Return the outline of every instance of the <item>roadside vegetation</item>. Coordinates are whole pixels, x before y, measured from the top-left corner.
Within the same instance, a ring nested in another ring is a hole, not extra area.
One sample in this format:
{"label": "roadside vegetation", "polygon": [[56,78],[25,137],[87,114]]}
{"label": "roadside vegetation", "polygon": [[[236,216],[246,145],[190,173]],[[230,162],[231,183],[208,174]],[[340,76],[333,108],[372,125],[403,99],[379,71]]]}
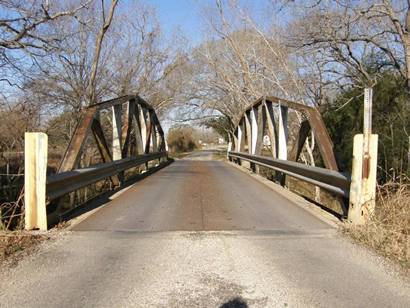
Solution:
{"label": "roadside vegetation", "polygon": [[25,255],[27,255],[34,251],[38,245],[45,240],[50,238],[50,235],[38,234],[34,234],[31,232],[22,231],[18,231],[10,232],[0,231],[0,266],[5,263],[10,265],[14,265]]}
{"label": "roadside vegetation", "polygon": [[409,184],[388,183],[378,187],[378,195],[375,212],[368,223],[362,226],[346,225],[343,231],[357,241],[364,244],[373,249],[377,252],[393,260],[399,262],[405,269],[410,270],[410,195]]}
{"label": "roadside vegetation", "polygon": [[198,149],[199,146],[198,141],[193,134],[195,133],[193,128],[186,126],[181,126],[179,127],[175,127],[170,129],[168,133],[167,140],[169,151],[171,155],[178,154],[188,153]]}
{"label": "roadside vegetation", "polygon": [[209,145],[216,145],[221,137],[214,129],[207,126],[203,127],[202,128],[203,124],[197,127],[186,125],[178,125],[171,128],[168,133],[167,140],[168,148],[171,155],[175,158],[181,158],[196,150],[200,149]]}
{"label": "roadside vegetation", "polygon": [[[381,254],[399,263],[409,270],[410,266],[410,184],[409,180],[410,172],[410,160],[409,137],[408,133],[410,128],[410,96],[405,84],[406,80],[391,70],[386,70],[378,73],[378,81],[373,88],[373,131],[379,135],[378,162],[377,180],[378,184],[375,211],[370,220],[363,226],[346,225],[343,231],[357,241],[366,245]],[[326,106],[327,110],[323,110],[324,118],[333,142],[338,164],[342,171],[350,172],[352,160],[352,141],[355,134],[361,133],[362,127],[363,108],[361,103],[363,99],[360,87],[356,86],[351,88],[338,96],[332,106]],[[380,64],[376,58],[370,58],[367,64],[373,72]]]}

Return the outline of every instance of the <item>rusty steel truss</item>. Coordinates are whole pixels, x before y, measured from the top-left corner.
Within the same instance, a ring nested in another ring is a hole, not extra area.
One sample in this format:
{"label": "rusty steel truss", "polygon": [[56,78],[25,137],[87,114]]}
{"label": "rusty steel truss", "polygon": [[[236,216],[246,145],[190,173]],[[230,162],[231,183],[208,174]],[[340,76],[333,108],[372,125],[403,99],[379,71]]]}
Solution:
{"label": "rusty steel truss", "polygon": [[[65,153],[60,163],[57,173],[47,177],[47,195],[49,201],[53,201],[65,194],[96,182],[105,178],[110,178],[114,187],[119,186],[122,179],[122,174],[125,170],[142,164],[146,164],[152,160],[167,158],[165,138],[163,130],[153,107],[137,95],[128,95],[95,104],[82,110],[78,123]],[[93,136],[103,163],[85,168],[79,168],[79,163],[88,134]],[[100,115],[101,111],[112,109],[112,134],[111,151],[103,129]],[[131,138],[135,138],[134,147],[131,148]]]}
{"label": "rusty steel truss", "polygon": [[[235,128],[235,133],[231,136],[232,144],[228,153],[229,157],[239,163],[242,159],[250,162],[252,167],[255,171],[255,165],[261,165],[276,170],[279,175],[287,174],[298,179],[314,184],[340,196],[348,198],[349,194],[350,177],[339,172],[333,149],[333,144],[320,114],[317,109],[306,105],[274,97],[262,97],[249,106],[242,114]],[[323,162],[326,168],[311,167],[297,162],[310,132],[314,134],[315,140],[318,145]],[[292,147],[288,150],[288,119],[289,109],[299,112],[301,116],[301,121],[296,139]],[[269,136],[272,156],[271,158],[261,156],[265,130]],[[284,175],[281,180],[284,184]]]}

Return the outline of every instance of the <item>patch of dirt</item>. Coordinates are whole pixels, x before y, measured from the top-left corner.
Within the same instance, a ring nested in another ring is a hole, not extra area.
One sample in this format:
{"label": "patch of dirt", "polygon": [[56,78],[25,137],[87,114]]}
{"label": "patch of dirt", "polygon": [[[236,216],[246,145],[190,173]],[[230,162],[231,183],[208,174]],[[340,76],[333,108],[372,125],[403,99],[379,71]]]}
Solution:
{"label": "patch of dirt", "polygon": [[51,235],[41,234],[36,234],[31,232],[21,231],[16,231],[10,232],[2,231],[0,234],[0,267],[11,267],[16,266],[21,259],[30,254],[36,251],[40,243],[51,238]]}

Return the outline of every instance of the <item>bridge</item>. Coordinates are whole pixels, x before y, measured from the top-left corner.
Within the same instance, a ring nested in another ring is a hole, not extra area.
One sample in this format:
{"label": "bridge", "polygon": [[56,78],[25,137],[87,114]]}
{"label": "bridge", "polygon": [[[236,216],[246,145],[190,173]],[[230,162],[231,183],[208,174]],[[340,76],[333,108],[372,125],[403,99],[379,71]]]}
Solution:
{"label": "bridge", "polygon": [[[282,186],[288,176],[322,188],[343,204],[344,217],[359,225],[373,209],[375,178],[375,136],[364,134],[355,138],[353,170],[349,175],[338,170],[330,139],[319,113],[312,107],[272,97],[264,97],[251,104],[239,118],[227,152],[211,149],[196,152],[174,162],[168,157],[163,131],[154,109],[137,95],[130,95],[94,105],[83,110],[79,123],[56,174],[46,176],[47,138],[44,134],[27,134],[26,179],[25,185],[26,211],[26,228],[45,230],[61,216],[67,197],[75,191],[105,179],[109,181],[111,190],[78,209],[70,209],[71,225],[66,233],[41,246],[38,254],[21,262],[15,269],[3,275],[0,284],[0,302],[11,307],[62,307],[66,306],[131,307],[291,307],[297,306],[354,307],[372,306],[377,307],[406,306],[410,301],[410,290],[400,277],[389,273],[390,268],[369,252],[345,239],[337,231],[340,220]],[[297,161],[310,130],[319,144],[324,167],[312,167]],[[84,147],[92,137],[101,158],[97,164],[81,167],[80,160]],[[293,145],[289,145],[288,126],[292,109],[301,114],[299,131]],[[276,181],[270,181],[258,175],[262,168],[274,169]],[[262,153],[264,133],[270,136],[270,158]],[[113,119],[109,127],[102,121],[108,114]]]}

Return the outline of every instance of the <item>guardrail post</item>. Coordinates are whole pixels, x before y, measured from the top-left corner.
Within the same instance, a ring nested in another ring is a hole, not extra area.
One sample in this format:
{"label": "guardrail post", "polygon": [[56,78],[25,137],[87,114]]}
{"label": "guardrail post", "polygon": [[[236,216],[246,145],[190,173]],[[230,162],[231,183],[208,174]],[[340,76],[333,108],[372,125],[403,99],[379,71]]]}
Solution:
{"label": "guardrail post", "polygon": [[25,230],[31,230],[36,229],[43,230],[47,230],[46,196],[46,183],[47,161],[47,156],[48,138],[46,134],[42,133],[25,133],[25,164],[24,181],[25,219]]}
{"label": "guardrail post", "polygon": [[372,129],[372,88],[366,88],[364,94],[364,111],[363,134],[354,136],[354,144],[352,168],[352,176],[348,218],[352,223],[359,224],[365,223],[374,210],[376,194],[377,153],[378,135],[371,135]]}
{"label": "guardrail post", "polygon": [[[370,135],[369,141],[368,145],[369,145],[368,167],[364,167],[363,163],[366,161],[362,159],[364,154],[363,139],[363,134],[359,134],[354,136],[353,155],[352,166],[351,183],[349,201],[349,205],[348,220],[355,224],[364,224],[369,217],[373,212],[375,207],[376,189],[377,161],[378,135],[374,134]],[[367,176],[362,170],[368,170]]]}

